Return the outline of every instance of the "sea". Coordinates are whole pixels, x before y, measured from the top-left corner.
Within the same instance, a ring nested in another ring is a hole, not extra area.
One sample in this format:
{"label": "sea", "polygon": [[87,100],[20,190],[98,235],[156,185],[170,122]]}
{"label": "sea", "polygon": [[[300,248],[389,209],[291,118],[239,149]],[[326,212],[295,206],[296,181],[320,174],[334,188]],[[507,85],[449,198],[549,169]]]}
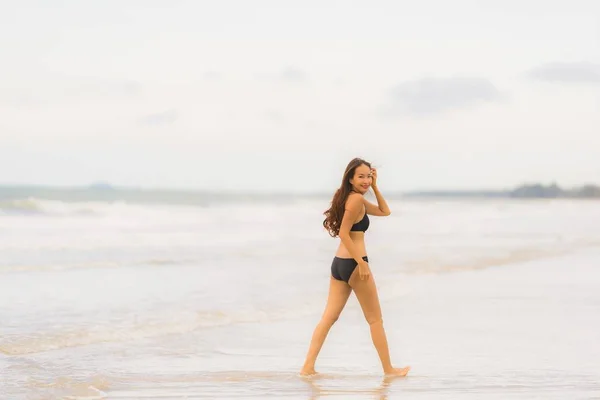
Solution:
{"label": "sea", "polygon": [[353,295],[330,332],[316,364],[318,375],[309,379],[298,375],[314,328],[324,310],[330,278],[330,264],[340,241],[323,230],[323,212],[329,205],[330,195],[271,195],[140,192],[106,195],[104,190],[32,191],[0,188],[0,400],[83,399],[482,399],[600,399],[600,200],[480,198],[390,197],[391,216],[373,217],[365,238],[372,272],[377,286],[393,364],[412,368],[407,378],[384,378],[361,308]]}

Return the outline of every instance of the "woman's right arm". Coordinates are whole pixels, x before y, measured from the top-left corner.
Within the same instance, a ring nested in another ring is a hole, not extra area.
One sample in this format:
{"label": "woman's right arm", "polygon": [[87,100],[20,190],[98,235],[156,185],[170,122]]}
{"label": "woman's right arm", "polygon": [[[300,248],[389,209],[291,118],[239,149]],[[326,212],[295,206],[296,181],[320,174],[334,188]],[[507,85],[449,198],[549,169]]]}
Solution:
{"label": "woman's right arm", "polygon": [[350,236],[350,231],[351,227],[354,223],[355,219],[359,216],[364,204],[362,196],[358,194],[351,194],[346,201],[345,210],[341,225],[340,227],[339,236],[346,249],[347,249],[353,259],[361,266],[360,270],[361,280],[365,274],[368,278],[368,270],[365,266],[369,267],[366,261],[362,259],[362,255],[358,253],[358,250],[355,245]]}

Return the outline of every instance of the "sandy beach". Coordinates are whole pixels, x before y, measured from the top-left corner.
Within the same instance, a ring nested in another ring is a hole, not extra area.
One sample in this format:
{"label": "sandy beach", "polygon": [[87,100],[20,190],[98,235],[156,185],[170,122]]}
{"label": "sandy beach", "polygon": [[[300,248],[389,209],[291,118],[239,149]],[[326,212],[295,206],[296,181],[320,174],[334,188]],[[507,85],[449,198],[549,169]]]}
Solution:
{"label": "sandy beach", "polygon": [[600,396],[600,349],[596,345],[600,323],[594,316],[599,310],[600,273],[596,268],[600,253],[596,251],[571,257],[562,257],[504,267],[437,276],[407,278],[400,294],[383,303],[384,314],[394,360],[400,365],[411,364],[412,370],[408,377],[391,380],[383,379],[364,321],[355,301],[350,301],[346,312],[331,332],[318,364],[319,376],[309,379],[300,378],[295,374],[304,352],[310,329],[317,316],[271,322],[267,328],[263,323],[244,324],[234,331],[227,327],[216,328],[202,335],[205,349],[213,349],[211,355],[203,359],[168,357],[169,363],[183,369],[175,377],[149,372],[132,375],[109,391],[109,398],[135,398],[147,393],[156,398],[163,396],[197,398],[273,398],[315,399],[319,398],[394,399],[407,395],[418,399],[495,398],[591,399]]}

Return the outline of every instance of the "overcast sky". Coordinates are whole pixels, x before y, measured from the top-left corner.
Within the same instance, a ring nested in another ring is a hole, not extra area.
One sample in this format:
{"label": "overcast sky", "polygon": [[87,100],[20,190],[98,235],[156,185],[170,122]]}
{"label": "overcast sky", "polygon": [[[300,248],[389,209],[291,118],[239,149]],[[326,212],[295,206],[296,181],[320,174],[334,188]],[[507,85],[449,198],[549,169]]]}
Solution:
{"label": "overcast sky", "polygon": [[378,1],[277,0],[161,1],[4,1],[0,0],[0,184],[79,185],[99,181],[143,187],[315,191],[336,188],[346,163],[355,156],[366,158],[378,166],[382,191],[439,188],[505,188],[526,182],[553,182],[567,186],[600,181],[600,2],[592,0],[547,1],[468,1],[464,0]]}

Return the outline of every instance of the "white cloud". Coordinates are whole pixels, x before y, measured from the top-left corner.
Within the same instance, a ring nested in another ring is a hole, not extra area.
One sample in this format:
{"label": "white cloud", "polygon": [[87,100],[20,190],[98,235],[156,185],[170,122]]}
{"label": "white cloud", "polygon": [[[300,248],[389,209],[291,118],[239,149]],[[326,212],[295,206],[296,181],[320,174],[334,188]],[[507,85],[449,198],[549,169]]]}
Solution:
{"label": "white cloud", "polygon": [[153,126],[160,126],[171,125],[177,120],[178,116],[176,110],[167,110],[166,111],[149,114],[139,119],[140,125]]}
{"label": "white cloud", "polygon": [[596,64],[589,62],[555,62],[543,64],[530,70],[526,74],[530,79],[542,81],[578,84],[600,84],[600,64]]}
{"label": "white cloud", "polygon": [[296,68],[290,67],[288,67],[283,70],[282,75],[281,75],[283,80],[291,82],[302,82],[306,80],[307,79],[306,74],[301,70]]}
{"label": "white cloud", "polygon": [[116,98],[123,96],[136,96],[143,93],[142,84],[133,80],[104,78],[92,76],[80,76],[49,72],[41,69],[35,73],[24,74],[17,79],[6,79],[0,82],[0,105],[5,105],[12,108],[33,109],[48,106],[55,106],[63,104],[77,104],[84,102],[105,99],[112,101]]}
{"label": "white cloud", "polygon": [[308,76],[305,71],[296,67],[291,66],[287,66],[278,72],[260,72],[255,74],[256,78],[262,81],[284,82],[297,83],[303,83],[308,81]]}
{"label": "white cloud", "polygon": [[410,114],[420,116],[442,113],[452,109],[469,108],[481,103],[499,101],[504,97],[497,88],[487,79],[474,77],[451,77],[447,78],[424,78],[417,80],[404,82],[392,88],[389,95],[389,102],[384,108],[384,113],[388,115],[398,115]]}

